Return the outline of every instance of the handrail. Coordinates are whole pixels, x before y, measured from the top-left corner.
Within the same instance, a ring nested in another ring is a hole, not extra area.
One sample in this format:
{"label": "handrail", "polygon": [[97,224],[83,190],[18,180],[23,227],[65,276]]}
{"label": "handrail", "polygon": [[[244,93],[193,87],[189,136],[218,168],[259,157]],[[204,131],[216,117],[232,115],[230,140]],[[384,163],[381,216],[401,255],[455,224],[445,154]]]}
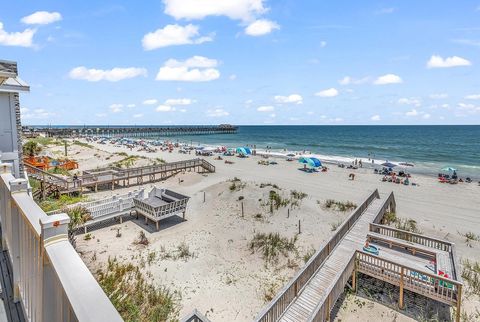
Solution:
{"label": "handrail", "polygon": [[263,322],[275,321],[280,317],[301,291],[322,264],[331,253],[336,246],[368,207],[373,200],[379,198],[378,190],[376,188],[361,205],[356,208],[337,230],[335,234],[327,241],[323,243],[319,249],[304,266],[276,296],[272,300],[258,315],[254,321]]}
{"label": "handrail", "polygon": [[[443,302],[449,304],[456,304],[459,289],[463,286],[462,282],[431,273],[426,270],[421,270],[404,265],[370,254],[361,250],[357,250],[355,256],[358,262],[357,269],[366,274],[384,275],[390,284],[398,279],[403,278],[403,284],[405,288]],[[406,276],[397,277],[402,270]],[[370,266],[370,271],[366,268]],[[375,272],[375,268],[380,272]]]}
{"label": "handrail", "polygon": [[0,164],[0,220],[2,231],[2,246],[4,251],[8,251],[12,267],[14,302],[20,302],[27,321],[50,322],[73,321],[84,322],[107,321],[119,322],[123,321],[119,314],[70,243],[67,237],[69,218],[66,214],[58,214],[49,216],[39,208],[28,194],[26,179],[15,179],[11,172],[11,164]]}
{"label": "handrail", "polygon": [[398,238],[407,241],[419,244],[425,246],[437,249],[444,251],[450,252],[451,250],[452,243],[448,241],[436,238],[430,237],[415,233],[380,224],[370,223],[370,231],[379,233],[383,235]]}

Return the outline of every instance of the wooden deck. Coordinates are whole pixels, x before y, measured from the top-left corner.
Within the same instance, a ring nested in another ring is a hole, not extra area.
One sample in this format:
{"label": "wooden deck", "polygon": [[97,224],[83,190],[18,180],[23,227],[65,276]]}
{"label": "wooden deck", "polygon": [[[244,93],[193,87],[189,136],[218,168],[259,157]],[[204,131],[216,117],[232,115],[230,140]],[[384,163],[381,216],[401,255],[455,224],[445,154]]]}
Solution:
{"label": "wooden deck", "polygon": [[[344,289],[346,283],[351,279],[353,288],[356,289],[356,276],[358,272],[371,276],[399,287],[399,307],[403,309],[403,290],[406,289],[451,306],[456,306],[456,321],[459,322],[462,288],[462,284],[455,256],[455,247],[453,243],[397,229],[379,224],[387,211],[395,211],[396,205],[393,193],[382,200],[376,190],[350,216],[340,227],[331,239],[317,251],[301,270],[258,316],[254,321],[261,322],[274,322],[329,321],[332,308]],[[365,252],[363,248],[367,240],[380,248],[380,253],[376,255]],[[448,277],[442,274],[448,272]]]}
{"label": "wooden deck", "polygon": [[[339,279],[355,254],[355,251],[364,246],[366,235],[369,230],[369,225],[376,217],[383,203],[381,199],[375,199],[369,206],[342,240],[336,247],[331,254],[326,260],[322,266],[310,280],[296,299],[286,310],[279,320],[283,322],[291,322],[310,321],[318,306],[330,300],[332,306],[336,299],[329,298],[331,292],[332,284]],[[325,314],[321,314],[323,318]]]}
{"label": "wooden deck", "polygon": [[84,171],[83,175],[78,177],[78,180],[68,179],[39,169],[25,164],[25,167],[30,177],[40,181],[41,185],[41,197],[43,198],[50,193],[65,194],[76,192],[81,192],[91,190],[97,191],[105,188],[113,190],[117,187],[121,188],[164,180],[171,176],[183,171],[189,171],[206,172],[210,173],[215,172],[215,166],[203,159],[196,159],[139,167],[125,169],[114,167]]}

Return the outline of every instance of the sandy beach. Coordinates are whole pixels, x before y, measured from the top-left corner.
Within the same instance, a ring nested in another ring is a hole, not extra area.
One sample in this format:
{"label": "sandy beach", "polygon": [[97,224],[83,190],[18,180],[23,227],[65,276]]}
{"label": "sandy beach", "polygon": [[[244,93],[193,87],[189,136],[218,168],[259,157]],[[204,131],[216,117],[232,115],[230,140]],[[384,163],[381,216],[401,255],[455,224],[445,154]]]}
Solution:
{"label": "sandy beach", "polygon": [[[196,308],[214,321],[251,321],[262,308],[305,262],[305,256],[333,234],[333,227],[346,218],[350,213],[327,209],[323,205],[328,198],[360,204],[377,187],[382,196],[394,191],[397,202],[397,217],[415,219],[420,230],[427,235],[456,242],[460,259],[480,260],[480,242],[474,241],[466,242],[465,233],[472,232],[478,235],[480,200],[478,196],[480,188],[476,183],[451,185],[438,183],[435,177],[416,175],[410,180],[418,186],[405,186],[381,181],[381,176],[373,173],[372,169],[345,169],[329,164],[327,172],[306,173],[298,170],[302,165],[279,158],[276,165],[258,165],[259,156],[249,158],[223,157],[235,163],[229,164],[210,156],[204,158],[217,167],[214,174],[184,173],[155,184],[190,196],[185,222],[175,216],[160,222],[160,231],[156,232],[153,225],[145,225],[142,220],[133,219],[120,224],[110,224],[91,231],[92,239],[85,241],[82,234],[78,238],[78,251],[93,273],[105,266],[109,258],[138,264],[155,284],[164,285],[181,294],[180,318]],[[194,158],[196,155],[164,152],[146,153],[108,144],[104,145],[89,142],[94,148],[72,145],[69,154],[80,163],[80,170],[104,166],[121,159],[120,152],[143,157],[136,161],[143,165],[160,157],[167,162]],[[410,321],[414,318],[363,297],[351,295],[343,302],[337,316],[337,321],[376,321],[381,320]],[[258,252],[252,253],[248,245],[256,232],[266,233],[273,232],[290,239],[297,235],[297,252],[280,257],[277,262],[266,262]],[[264,203],[273,185],[278,186],[277,192],[286,198],[290,196],[292,190],[305,193],[306,197],[300,200],[297,207],[281,207],[271,213]],[[86,195],[94,199],[142,188],[149,191],[153,185],[148,185]],[[468,313],[479,308],[479,298],[467,297],[462,308]],[[143,229],[151,243],[147,246],[133,245],[134,240]],[[191,255],[186,258],[174,258],[178,247],[182,243],[187,245]],[[241,179],[241,186],[232,191],[231,187],[233,178]],[[61,151],[62,147],[50,147],[50,152]],[[355,180],[349,180],[348,175],[355,172]],[[122,237],[116,237],[118,229]],[[240,208],[243,201],[243,216]]]}

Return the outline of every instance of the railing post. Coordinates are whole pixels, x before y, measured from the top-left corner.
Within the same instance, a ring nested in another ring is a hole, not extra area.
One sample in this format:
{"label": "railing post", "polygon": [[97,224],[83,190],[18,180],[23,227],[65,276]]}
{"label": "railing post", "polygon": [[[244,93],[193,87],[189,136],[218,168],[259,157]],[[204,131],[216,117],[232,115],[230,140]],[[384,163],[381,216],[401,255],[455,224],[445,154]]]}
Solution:
{"label": "railing post", "polygon": [[403,309],[404,305],[404,298],[403,294],[404,288],[404,267],[401,267],[400,278],[399,289],[400,287],[399,296],[399,308],[402,309]]}
{"label": "railing post", "polygon": [[[10,196],[9,204],[7,207],[7,217],[9,214],[11,225],[11,236],[10,255],[12,262],[13,280],[14,302],[20,301],[20,291],[19,287],[20,279],[20,241],[19,237],[20,216],[19,210],[16,205],[12,201],[12,197]],[[10,192],[12,195],[18,193],[28,193],[28,183],[26,179],[16,179],[9,182],[10,188]]]}
{"label": "railing post", "polygon": [[460,322],[461,313],[461,309],[462,291],[462,286],[461,284],[457,286],[457,290],[456,309],[456,322]]}
{"label": "railing post", "polygon": [[[2,250],[7,250],[7,224],[8,222],[6,218],[7,208],[9,204],[9,192],[7,188],[3,188],[2,184],[0,192],[0,222],[3,230],[2,237]],[[8,163],[0,163],[0,174],[12,174],[12,165]]]}
{"label": "railing post", "polygon": [[58,284],[54,270],[48,257],[45,252],[46,248],[56,243],[66,241],[68,242],[68,226],[70,219],[68,215],[63,213],[41,218],[40,220],[42,245],[43,271],[42,289],[41,294],[43,303],[41,304],[42,310],[42,317],[44,322],[54,322],[67,321],[70,313],[68,309],[64,306],[66,305],[62,288]]}

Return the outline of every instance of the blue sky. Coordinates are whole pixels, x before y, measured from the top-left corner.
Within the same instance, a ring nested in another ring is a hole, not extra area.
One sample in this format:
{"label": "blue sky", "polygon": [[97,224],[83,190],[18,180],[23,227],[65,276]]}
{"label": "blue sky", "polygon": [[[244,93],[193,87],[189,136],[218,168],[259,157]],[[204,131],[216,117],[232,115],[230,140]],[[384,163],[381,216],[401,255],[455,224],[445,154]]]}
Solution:
{"label": "blue sky", "polygon": [[2,3],[0,14],[0,59],[18,61],[21,78],[31,85],[31,93],[20,96],[24,124],[217,124],[222,123],[245,124],[480,124],[480,1],[394,1],[192,0],[139,1],[31,1],[18,0]]}

